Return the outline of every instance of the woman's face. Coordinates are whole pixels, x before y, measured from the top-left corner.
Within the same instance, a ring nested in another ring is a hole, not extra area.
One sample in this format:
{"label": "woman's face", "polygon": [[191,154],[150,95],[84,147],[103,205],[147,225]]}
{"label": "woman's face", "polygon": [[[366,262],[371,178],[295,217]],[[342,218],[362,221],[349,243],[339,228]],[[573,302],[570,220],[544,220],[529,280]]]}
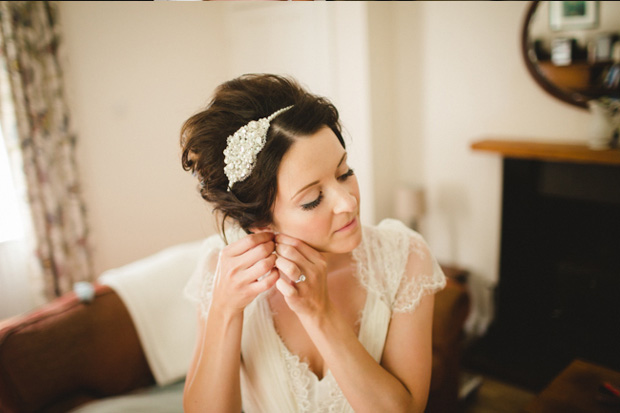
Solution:
{"label": "woman's face", "polygon": [[359,220],[360,206],[360,198],[357,178],[347,164],[347,153],[332,130],[327,126],[310,136],[297,139],[283,157],[278,172],[278,190],[274,204],[272,229],[303,241],[319,251],[334,253],[344,253],[352,251],[361,241],[361,224]]}

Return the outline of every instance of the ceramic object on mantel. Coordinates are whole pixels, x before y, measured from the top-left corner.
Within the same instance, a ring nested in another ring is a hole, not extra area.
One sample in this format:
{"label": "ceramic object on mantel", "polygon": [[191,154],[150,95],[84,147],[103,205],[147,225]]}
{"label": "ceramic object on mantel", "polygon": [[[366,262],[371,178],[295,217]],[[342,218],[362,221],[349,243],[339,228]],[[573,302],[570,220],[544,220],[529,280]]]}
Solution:
{"label": "ceramic object on mantel", "polygon": [[620,129],[620,101],[609,99],[595,99],[588,102],[589,109],[592,114],[591,122],[588,139],[588,145],[591,150],[602,150],[610,148],[614,137],[614,133]]}

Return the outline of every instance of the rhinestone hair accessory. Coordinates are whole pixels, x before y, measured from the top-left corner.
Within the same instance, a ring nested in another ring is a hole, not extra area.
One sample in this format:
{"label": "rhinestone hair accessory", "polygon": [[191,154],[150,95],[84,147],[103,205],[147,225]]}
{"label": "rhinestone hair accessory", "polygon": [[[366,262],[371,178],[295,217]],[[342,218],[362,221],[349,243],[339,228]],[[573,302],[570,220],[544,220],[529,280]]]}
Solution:
{"label": "rhinestone hair accessory", "polygon": [[293,107],[293,105],[278,110],[267,117],[251,121],[239,129],[232,135],[228,136],[227,141],[227,146],[223,153],[225,156],[224,162],[225,164],[224,171],[228,179],[228,191],[230,191],[233,185],[237,182],[245,180],[251,173],[254,167],[258,153],[262,150],[266,142],[266,136],[272,120],[277,116]]}

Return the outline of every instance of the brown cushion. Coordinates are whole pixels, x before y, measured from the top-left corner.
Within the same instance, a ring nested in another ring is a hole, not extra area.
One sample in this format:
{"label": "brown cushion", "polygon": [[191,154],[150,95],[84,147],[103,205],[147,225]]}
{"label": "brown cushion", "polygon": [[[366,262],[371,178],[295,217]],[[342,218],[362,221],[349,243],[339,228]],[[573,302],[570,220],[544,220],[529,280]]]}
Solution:
{"label": "brown cushion", "polygon": [[469,313],[470,301],[469,294],[464,286],[448,278],[447,287],[437,293],[435,299],[432,336],[433,340],[433,350],[439,351],[454,344],[461,339],[464,324]]}
{"label": "brown cushion", "polygon": [[97,286],[95,300],[89,304],[80,302],[73,293],[69,293],[36,311],[0,324],[0,411],[36,411],[53,408],[54,404],[71,405],[73,400],[84,401],[91,399],[124,393],[135,388],[153,384],[154,380],[145,358],[133,323],[124,305],[118,296],[108,286]]}

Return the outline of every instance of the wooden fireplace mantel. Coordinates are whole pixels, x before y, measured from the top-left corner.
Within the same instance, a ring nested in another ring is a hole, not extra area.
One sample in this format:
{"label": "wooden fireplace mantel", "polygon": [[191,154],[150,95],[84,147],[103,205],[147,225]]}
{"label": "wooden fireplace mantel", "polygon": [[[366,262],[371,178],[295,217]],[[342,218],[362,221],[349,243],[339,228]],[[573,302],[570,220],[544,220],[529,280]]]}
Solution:
{"label": "wooden fireplace mantel", "polygon": [[519,158],[563,162],[588,163],[603,164],[620,166],[620,149],[591,150],[586,144],[570,143],[551,143],[516,140],[503,140],[485,139],[475,142],[470,146],[474,150],[496,152],[506,158]]}

